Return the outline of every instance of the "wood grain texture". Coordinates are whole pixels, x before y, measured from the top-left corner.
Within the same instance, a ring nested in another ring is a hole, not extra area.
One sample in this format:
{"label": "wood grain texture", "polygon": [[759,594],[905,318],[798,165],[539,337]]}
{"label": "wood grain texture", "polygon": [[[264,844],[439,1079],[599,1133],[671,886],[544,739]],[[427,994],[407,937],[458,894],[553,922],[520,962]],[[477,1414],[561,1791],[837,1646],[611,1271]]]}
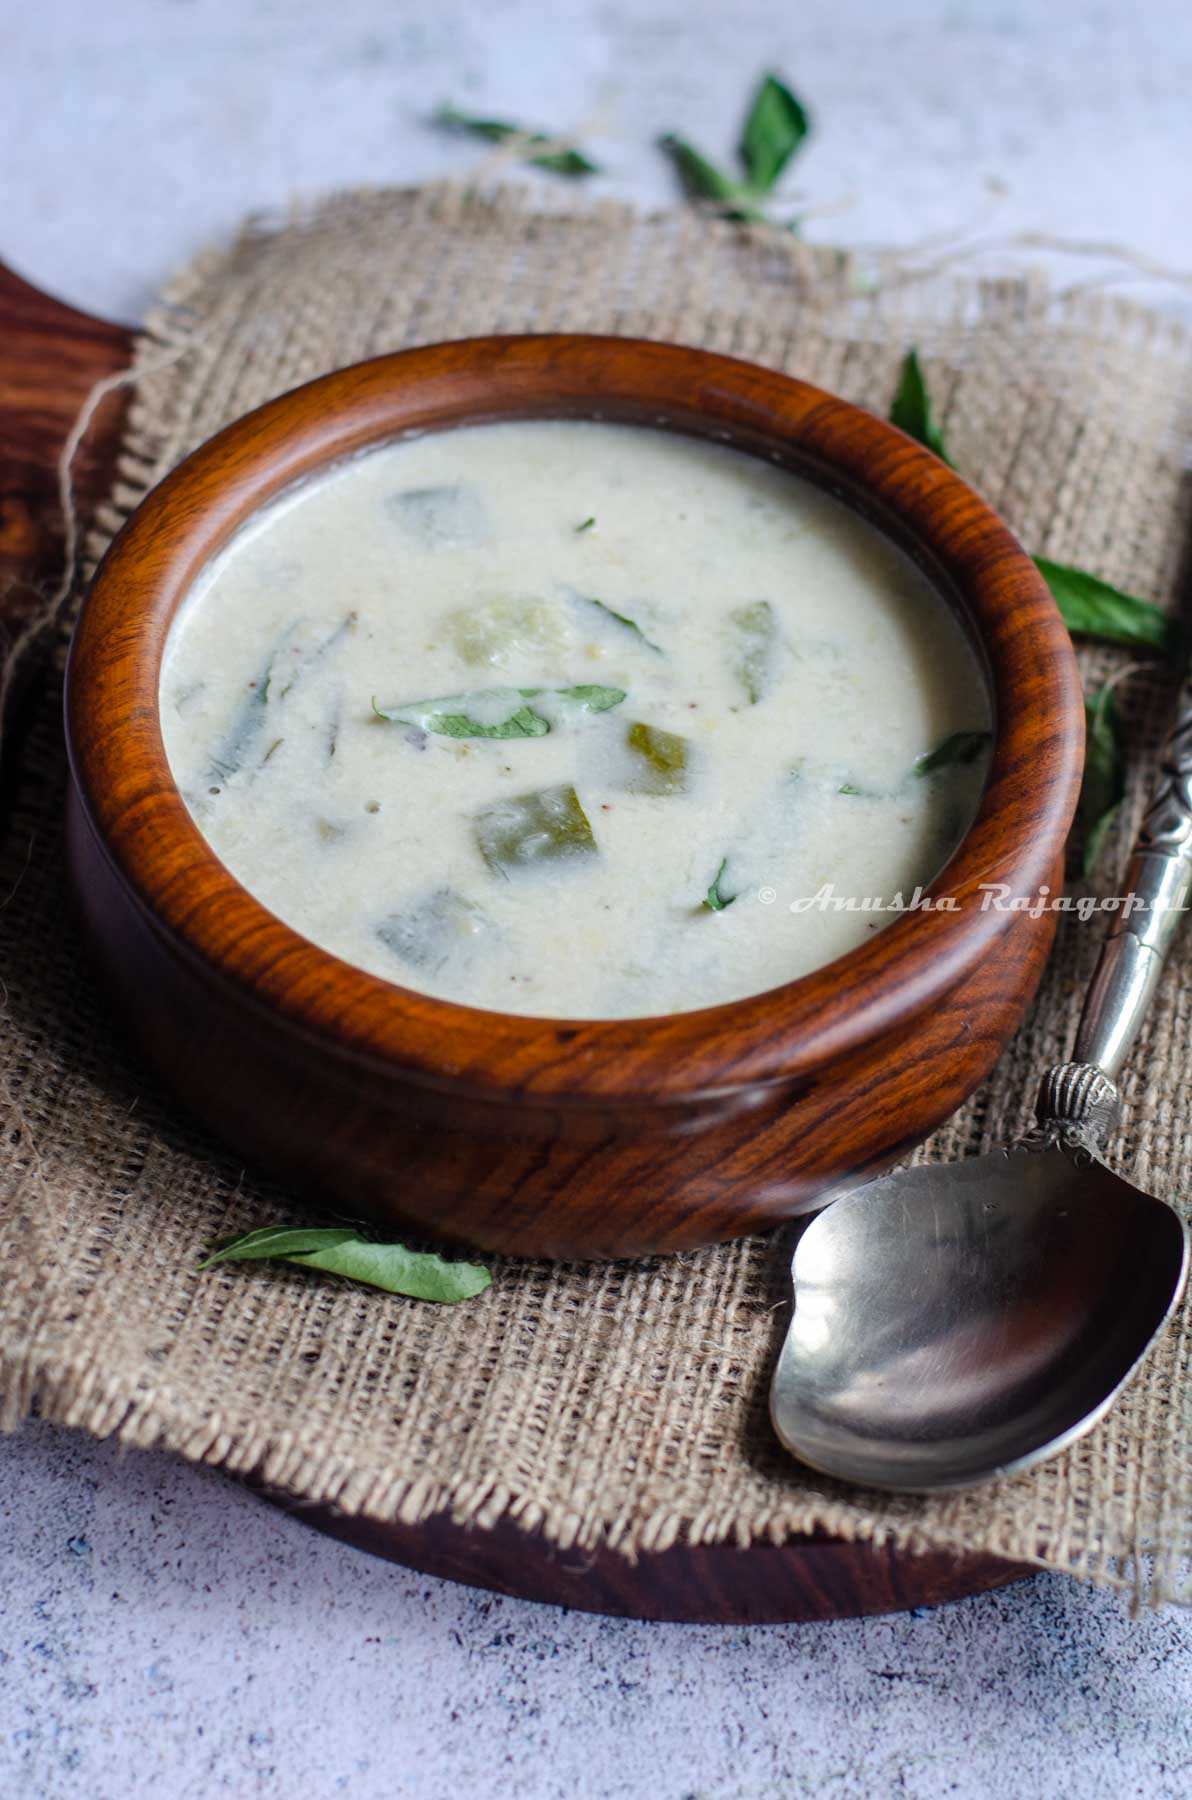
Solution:
{"label": "wood grain texture", "polygon": [[315,1528],[373,1554],[435,1576],[529,1600],[615,1616],[660,1621],[733,1625],[803,1622],[888,1613],[948,1602],[1034,1576],[1036,1568],[991,1557],[956,1557],[942,1550],[913,1555],[884,1546],[847,1542],[816,1533],[777,1545],[679,1545],[629,1561],[614,1550],[562,1550],[507,1520],[482,1530],[462,1528],[441,1514],[416,1526],[386,1524],[298,1504],[274,1490],[259,1488],[264,1497]]}
{"label": "wood grain texture", "polygon": [[[521,1597],[638,1618],[741,1623],[843,1617],[939,1603],[1017,1580],[1033,1572],[1022,1566],[983,1557],[919,1556],[818,1536],[780,1545],[678,1547],[628,1563],[613,1552],[559,1552],[508,1522],[490,1530],[464,1529],[441,1517],[413,1527],[349,1519],[326,1509],[310,1509],[289,1496],[270,1492],[268,1497],[317,1527],[371,1552],[437,1575]],[[20,497],[20,507],[8,513],[4,547],[10,586],[0,583],[0,625],[12,630],[14,585],[54,579],[61,546],[54,469],[62,443],[92,383],[124,366],[131,350],[131,333],[60,306],[0,267],[0,435],[4,492]],[[116,396],[88,440],[76,493],[85,508],[110,482],[124,402]],[[1032,986],[1043,954],[1041,942],[1024,977],[1005,977],[1008,992]],[[167,957],[167,946],[153,934],[133,934],[142,949]],[[952,1035],[965,1036],[965,1010],[957,994]],[[138,973],[136,964],[120,966],[121,992]],[[109,883],[116,877],[106,856],[95,865]],[[97,855],[93,841],[79,855]],[[993,1021],[990,1046],[1002,1029]]]}
{"label": "wood grain texture", "polygon": [[[94,383],[126,366],[130,355],[130,335],[124,328],[91,317],[52,300],[0,264],[0,456],[0,588],[5,636],[10,638],[25,620],[24,608],[35,603],[38,589],[58,581],[63,524],[57,488],[57,458]],[[107,485],[124,408],[122,398],[114,395],[100,408],[74,465],[74,487],[79,506],[86,513]]]}
{"label": "wood grain texture", "polygon": [[[567,336],[470,340],[406,352],[339,371],[270,403],[205,444],[150,495],[108,554],[78,625],[68,679],[68,733],[76,782],[70,840],[76,892],[99,958],[138,1042],[195,1112],[248,1156],[346,1208],[486,1249],[580,1258],[679,1249],[762,1228],[811,1204],[824,1188],[885,1165],[949,1114],[986,1073],[1036,987],[1054,922],[982,908],[980,885],[997,880],[1026,895],[1053,878],[1079,786],[1083,710],[1069,639],[1040,576],[1002,523],[950,469],[887,424],[810,386],[726,357],[634,340]],[[157,715],[158,676],[170,620],[198,570],[268,498],[335,458],[408,429],[442,429],[468,419],[596,415],[725,439],[814,478],[879,523],[915,554],[968,624],[987,663],[998,721],[991,775],[975,824],[935,887],[958,898],[958,911],[908,914],[831,966],[760,996],[674,1017],[593,1022],[504,1016],[431,999],[351,968],[287,928],[240,887],[203,840],[169,775]]]}

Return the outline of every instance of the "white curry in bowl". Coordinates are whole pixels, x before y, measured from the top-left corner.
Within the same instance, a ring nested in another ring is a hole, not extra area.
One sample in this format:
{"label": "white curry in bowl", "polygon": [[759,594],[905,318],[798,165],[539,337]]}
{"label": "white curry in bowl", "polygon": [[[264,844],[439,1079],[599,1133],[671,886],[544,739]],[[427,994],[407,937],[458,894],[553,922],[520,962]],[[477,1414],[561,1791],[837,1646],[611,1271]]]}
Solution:
{"label": "white curry in bowl", "polygon": [[522,1016],[610,1019],[681,1012],[760,993],[812,971],[862,943],[939,870],[965,834],[979,799],[991,744],[989,694],[955,614],[905,554],[854,512],[798,476],[728,447],[648,428],[588,421],[507,421],[407,437],[337,463],[265,508],[209,564],[173,621],[161,672],[160,717],[169,766],[198,827],[237,880],[287,925],[356,967],[431,996]]}

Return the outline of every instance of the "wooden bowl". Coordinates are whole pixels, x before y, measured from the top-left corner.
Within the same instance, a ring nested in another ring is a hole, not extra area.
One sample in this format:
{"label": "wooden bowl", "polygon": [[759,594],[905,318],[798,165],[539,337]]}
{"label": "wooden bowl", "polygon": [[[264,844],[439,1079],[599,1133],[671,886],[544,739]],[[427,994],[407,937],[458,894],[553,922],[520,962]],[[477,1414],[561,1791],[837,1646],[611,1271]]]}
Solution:
{"label": "wooden bowl", "polygon": [[[98,960],[136,1044],[190,1108],[242,1153],[321,1203],[490,1250],[568,1257],[634,1254],[693,1246],[766,1227],[813,1204],[825,1188],[886,1166],[956,1108],[990,1068],[1036,989],[1055,920],[981,906],[983,882],[1028,895],[1056,879],[1082,769],[1083,703],[1067,632],[1034,566],[996,515],[942,462],[889,425],[812,387],[746,363],[669,345],[613,338],[546,336],[466,340],[388,356],[337,372],[271,402],[206,442],[145,499],[107,554],[79,620],[68,671],[67,730],[73,776],[67,836],[74,892]],[[997,733],[988,783],[972,828],[933,888],[957,897],[958,911],[907,913],[848,956],[766,994],[675,1016],[595,1022],[507,1016],[425,997],[351,967],[285,926],[237,883],[202,838],[170,776],[158,718],[158,675],[170,620],[201,568],[247,518],[289,485],[343,455],[410,430],[516,417],[599,417],[715,438],[785,465],[844,499],[914,555],[963,620],[983,657],[993,698]]]}

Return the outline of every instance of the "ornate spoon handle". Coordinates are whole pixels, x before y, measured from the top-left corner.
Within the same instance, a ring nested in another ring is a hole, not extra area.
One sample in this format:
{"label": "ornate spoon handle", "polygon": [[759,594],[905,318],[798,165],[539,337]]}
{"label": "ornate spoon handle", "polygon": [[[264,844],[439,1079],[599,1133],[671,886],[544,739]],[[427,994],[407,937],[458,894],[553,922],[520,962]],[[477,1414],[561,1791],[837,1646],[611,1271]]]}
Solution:
{"label": "ornate spoon handle", "polygon": [[1192,680],[1184,679],[1175,720],[1164,747],[1157,789],[1145,815],[1121,891],[1125,899],[1103,944],[1078,1027],[1072,1060],[1051,1068],[1043,1078],[1038,1103],[1039,1137],[1093,1150],[1111,1130],[1119,1107],[1116,1081],[1150,1003],[1168,953],[1182,921],[1192,885]]}

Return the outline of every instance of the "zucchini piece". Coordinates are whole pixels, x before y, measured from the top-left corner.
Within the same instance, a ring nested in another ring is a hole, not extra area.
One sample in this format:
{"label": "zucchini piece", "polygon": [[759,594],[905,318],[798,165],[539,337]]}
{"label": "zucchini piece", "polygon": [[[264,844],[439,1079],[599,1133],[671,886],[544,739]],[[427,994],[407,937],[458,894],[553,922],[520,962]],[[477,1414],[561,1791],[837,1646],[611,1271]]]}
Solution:
{"label": "zucchini piece", "polygon": [[557,660],[566,656],[573,633],[561,608],[543,600],[506,598],[459,610],[449,616],[447,624],[456,652],[465,663],[474,666],[501,666],[522,653],[535,658]]}
{"label": "zucchini piece", "polygon": [[475,841],[485,862],[493,873],[508,877],[537,866],[581,859],[600,853],[593,832],[573,786],[562,784],[497,802],[479,813],[474,820]]}
{"label": "zucchini piece", "polygon": [[688,739],[638,721],[627,726],[626,744],[633,758],[633,766],[627,786],[630,792],[658,796],[673,796],[687,791],[690,779],[689,758],[690,745]]}
{"label": "zucchini piece", "polygon": [[766,691],[772,671],[771,667],[776,646],[776,629],[773,608],[769,601],[760,600],[737,607],[729,615],[735,641],[736,653],[734,672],[744,689],[750,705],[757,704]]}
{"label": "zucchini piece", "polygon": [[482,908],[448,885],[432,891],[403,911],[391,915],[376,926],[375,934],[395,956],[412,968],[422,971],[437,972],[447,964],[469,955],[493,928]]}
{"label": "zucchini piece", "polygon": [[404,530],[424,548],[435,551],[482,545],[491,540],[492,532],[486,507],[476,491],[467,487],[445,485],[400,491],[388,497],[388,503]]}

